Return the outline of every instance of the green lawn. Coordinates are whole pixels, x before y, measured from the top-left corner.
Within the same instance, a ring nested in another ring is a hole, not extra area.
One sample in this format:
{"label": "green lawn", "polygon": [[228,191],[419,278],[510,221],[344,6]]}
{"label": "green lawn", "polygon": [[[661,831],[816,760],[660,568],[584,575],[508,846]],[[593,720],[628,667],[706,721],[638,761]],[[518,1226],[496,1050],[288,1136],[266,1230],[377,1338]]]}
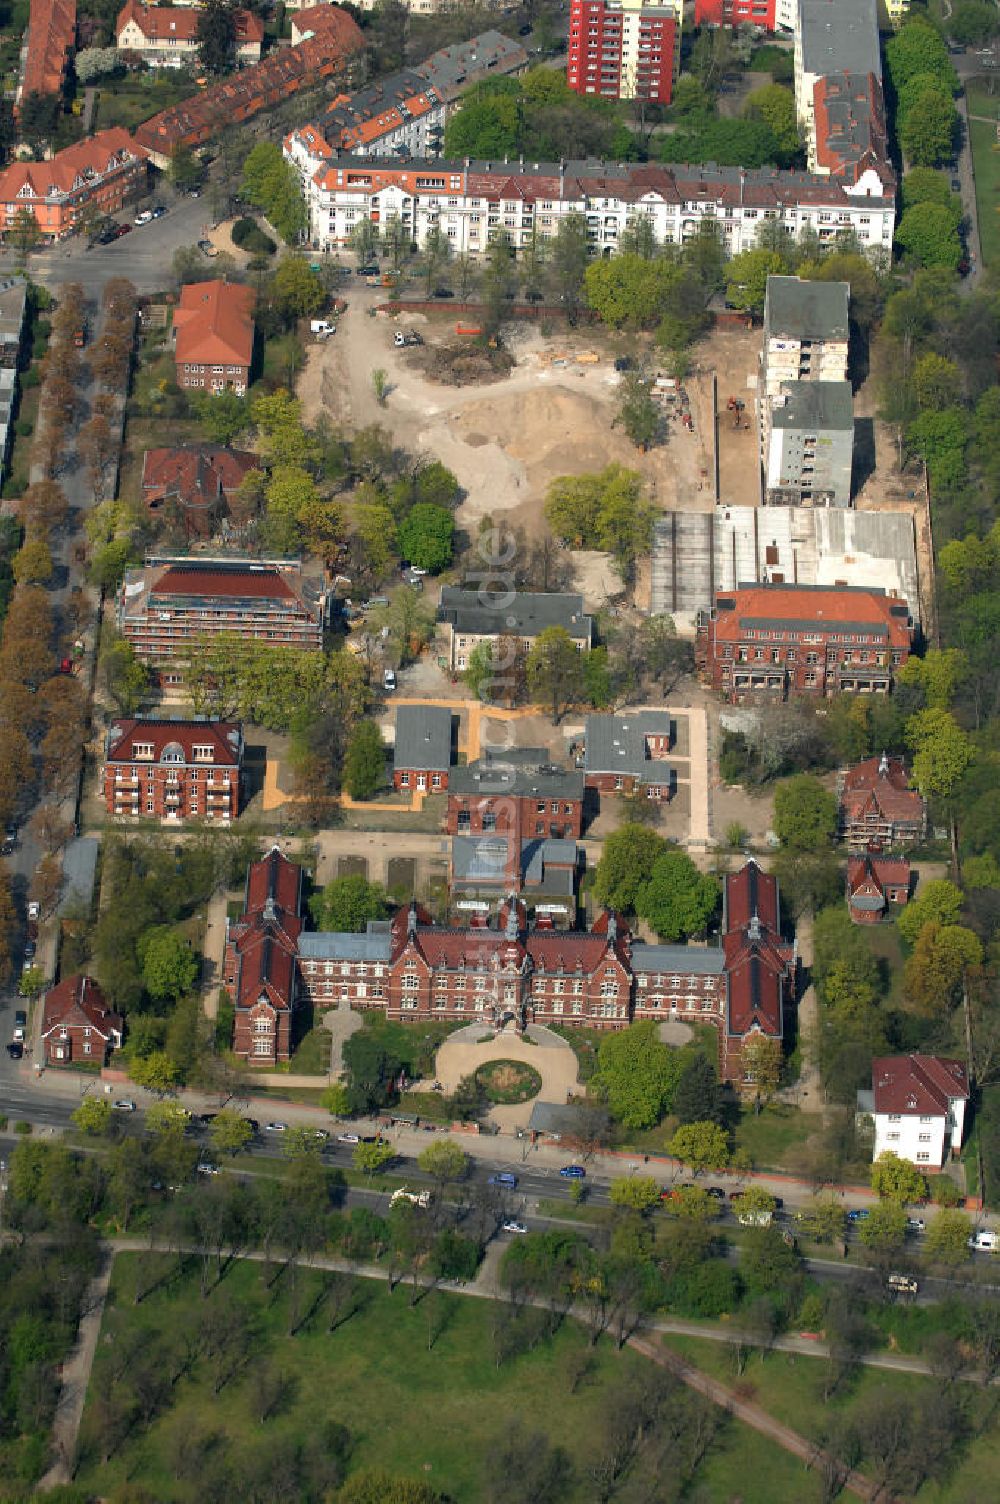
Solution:
{"label": "green lawn", "polygon": [[[869,1368],[863,1369],[844,1395],[824,1401],[823,1388],[826,1362],[773,1352],[763,1359],[753,1354],[739,1380],[734,1373],[732,1348],[707,1340],[669,1335],[663,1339],[667,1345],[722,1382],[740,1386],[742,1395],[806,1436],[818,1439],[843,1416],[862,1420],[877,1395],[932,1401],[940,1386],[935,1379]],[[1000,1428],[992,1401],[975,1386],[962,1385],[959,1397],[966,1406],[972,1441],[957,1451],[945,1481],[924,1483],[915,1497],[921,1504],[963,1504],[976,1496],[984,1478],[996,1477],[1000,1459]]]}
{"label": "green lawn", "polygon": [[788,1168],[787,1156],[789,1151],[803,1145],[811,1135],[821,1129],[822,1123],[817,1116],[805,1114],[796,1108],[783,1104],[771,1104],[755,1115],[751,1106],[746,1109],[735,1131],[734,1139],[735,1149],[745,1151],[749,1154],[754,1170],[780,1170]]}
{"label": "green lawn", "polygon": [[171,70],[161,69],[154,72],[134,74],[107,82],[99,88],[93,130],[103,130],[113,126],[121,126],[130,129],[157,113],[174,105],[198,92],[190,76],[183,72],[176,74]]}
{"label": "green lawn", "polygon": [[970,120],[970,138],[975,172],[978,221],[983,261],[988,266],[1000,261],[1000,146],[997,142],[995,126],[975,120]]}
{"label": "green lawn", "polygon": [[[134,1305],[135,1256],[118,1256],[81,1435],[84,1443],[94,1435],[95,1393],[121,1344],[133,1341],[147,1358],[154,1357],[165,1336],[179,1339],[213,1318],[215,1305],[245,1303],[255,1321],[252,1357],[246,1368],[214,1395],[209,1360],[200,1356],[169,1392],[170,1410],[133,1429],[105,1467],[88,1447],[76,1482],[106,1496],[127,1478],[164,1504],[199,1496],[173,1475],[178,1437],[200,1433],[207,1422],[220,1437],[213,1450],[273,1447],[307,1436],[318,1421],[338,1421],[351,1431],[350,1470],[376,1465],[428,1481],[456,1504],[481,1504],[495,1448],[513,1428],[545,1432],[569,1453],[575,1478],[565,1504],[593,1504],[595,1486],[588,1473],[601,1451],[608,1416],[623,1383],[644,1381],[650,1370],[644,1358],[601,1341],[583,1380],[574,1386],[569,1377],[588,1341],[580,1329],[568,1322],[550,1339],[496,1367],[493,1332],[497,1313],[488,1301],[441,1295],[412,1309],[407,1286],[389,1297],[383,1284],[363,1285],[366,1305],[331,1335],[323,1318],[290,1337],[288,1299],[279,1281],[277,1299],[264,1286],[261,1266],[235,1263],[217,1292],[202,1301],[197,1269]],[[692,1497],[749,1504],[811,1504],[820,1498],[818,1482],[797,1462],[731,1420],[720,1434],[693,1486]],[[282,1373],[288,1400],[278,1415],[261,1425],[252,1407],[253,1374],[263,1363]],[[300,1287],[307,1303],[319,1276],[301,1273]]]}

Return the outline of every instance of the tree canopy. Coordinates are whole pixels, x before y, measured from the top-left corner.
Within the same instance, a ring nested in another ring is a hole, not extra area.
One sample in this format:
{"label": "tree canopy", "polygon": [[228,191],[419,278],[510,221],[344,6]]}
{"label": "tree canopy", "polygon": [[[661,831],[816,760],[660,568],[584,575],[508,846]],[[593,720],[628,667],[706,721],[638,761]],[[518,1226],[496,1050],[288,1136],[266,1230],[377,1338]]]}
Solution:
{"label": "tree canopy", "polygon": [[386,918],[388,911],[388,897],[381,884],[369,881],[360,874],[352,874],[335,878],[310,899],[310,907],[317,928],[337,932],[358,932],[364,930],[368,921]]}
{"label": "tree canopy", "polygon": [[636,1023],[621,1031],[607,1036],[599,1046],[596,1072],[591,1082],[592,1089],[605,1100],[612,1115],[627,1128],[638,1129],[654,1126],[669,1108],[686,1060],[684,1053],[661,1043],[655,1021],[648,1020]]}

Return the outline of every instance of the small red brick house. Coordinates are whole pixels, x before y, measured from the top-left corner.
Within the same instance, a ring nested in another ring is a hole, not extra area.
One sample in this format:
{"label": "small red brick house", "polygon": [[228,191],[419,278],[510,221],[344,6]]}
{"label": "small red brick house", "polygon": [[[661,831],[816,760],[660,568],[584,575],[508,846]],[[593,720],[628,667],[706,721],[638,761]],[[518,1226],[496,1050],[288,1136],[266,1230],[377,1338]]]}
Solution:
{"label": "small red brick house", "polygon": [[902,757],[883,755],[871,757],[840,774],[838,785],[840,833],[851,849],[864,851],[919,842],[926,833],[926,804],[920,793],[911,788]]}
{"label": "small red brick house", "polygon": [[395,789],[441,792],[448,788],[452,758],[453,730],[453,713],[445,708],[427,705],[400,705],[396,711],[393,762],[393,781]]}
{"label": "small red brick house", "polygon": [[76,1062],[104,1064],[110,1052],[122,1044],[123,1021],[120,1015],[110,1010],[98,983],[88,976],[77,974],[64,979],[48,990],[44,1000],[41,1039],[46,1061],[50,1064],[64,1065]]}
{"label": "small red brick house", "polygon": [[176,825],[193,818],[228,824],[240,814],[240,783],[244,744],[240,724],[203,720],[165,720],[128,718],[113,723],[107,733],[104,765],[101,771],[101,787],[108,814],[121,818],[159,819]]}
{"label": "small red brick house", "polygon": [[502,835],[515,832],[524,840],[536,838],[577,839],[583,831],[584,776],[581,771],[564,769],[549,763],[544,748],[511,748],[496,752],[486,751],[479,760],[451,770],[446,828],[451,835]]}
{"label": "small red brick house", "polygon": [[224,963],[225,984],[235,1007],[233,1052],[250,1064],[270,1066],[290,1058],[293,1041],[294,1014],[299,1000],[297,950],[302,924],[302,870],[275,846],[263,859],[249,866],[242,919],[227,923]]}
{"label": "small red brick house", "polygon": [[236,492],[247,475],[262,468],[260,458],[253,453],[222,448],[178,448],[154,448],[145,452],[141,485],[143,502],[152,516],[165,516],[174,510],[188,537],[211,537],[228,513],[230,497]]}
{"label": "small red brick house", "polygon": [[180,388],[218,392],[232,390],[241,395],[246,391],[253,359],[255,298],[251,288],[216,280],[184,285],[174,314],[173,327],[176,379]]}
{"label": "small red brick house", "polygon": [[847,873],[847,902],[851,920],[858,924],[877,924],[888,916],[889,905],[901,906],[908,902],[911,880],[910,862],[904,858],[887,858],[874,855],[849,858]]}

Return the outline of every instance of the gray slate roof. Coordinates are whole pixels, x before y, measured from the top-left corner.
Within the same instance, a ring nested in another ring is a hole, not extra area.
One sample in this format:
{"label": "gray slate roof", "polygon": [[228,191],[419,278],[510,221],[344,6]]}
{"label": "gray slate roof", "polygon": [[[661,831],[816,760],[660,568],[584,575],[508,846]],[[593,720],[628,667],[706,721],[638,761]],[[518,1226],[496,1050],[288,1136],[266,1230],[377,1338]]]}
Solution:
{"label": "gray slate roof", "polygon": [[692,946],[647,944],[642,942],[633,943],[631,952],[632,968],[636,973],[720,975],[724,970],[724,955],[721,948],[703,948]]}
{"label": "gray slate roof", "polygon": [[587,1121],[587,1110],[577,1105],[557,1104],[538,1100],[533,1104],[529,1122],[529,1129],[555,1138],[576,1136],[581,1132]]}
{"label": "gray slate roof", "polygon": [[395,770],[424,769],[434,771],[447,771],[451,763],[452,735],[452,711],[438,706],[399,705],[396,712],[393,763]]}
{"label": "gray slate roof", "polygon": [[465,767],[458,767],[453,770],[449,782],[449,792],[467,796],[501,794],[567,800],[582,800],[584,791],[583,774],[577,770],[566,770],[548,762],[545,748],[523,748],[495,753],[486,752],[483,757]]}
{"label": "gray slate roof", "polygon": [[797,429],[851,431],[854,423],[852,389],[849,381],[816,381],[808,380],[783,383],[782,390],[785,400],[776,399],[772,409],[772,422],[775,429]]}
{"label": "gray slate roof", "polygon": [[451,623],[457,631],[474,635],[499,636],[509,633],[522,637],[533,637],[552,626],[562,626],[573,639],[591,643],[592,621],[584,612],[582,595],[566,593],[524,593],[491,595],[485,592],[463,590],[457,587],[443,587],[437,620]]}
{"label": "gray slate roof", "polygon": [[881,76],[876,0],[799,0],[799,24],[803,72],[819,76],[844,73]]}
{"label": "gray slate roof", "polygon": [[590,715],[585,720],[585,772],[595,774],[606,773],[631,774],[651,782],[658,777],[662,783],[669,772],[662,759],[651,760],[646,753],[646,735],[661,733],[671,734],[672,729],[671,716],[666,712],[644,712],[621,715]]}
{"label": "gray slate roof", "polygon": [[303,932],[298,939],[298,953],[305,960],[330,960],[388,962],[391,955],[392,940],[390,926],[387,921],[369,921],[366,933],[346,932]]}
{"label": "gray slate roof", "polygon": [[785,337],[791,339],[847,341],[849,333],[849,283],[806,281],[793,276],[771,276],[767,277],[765,307],[765,330],[768,338]]}
{"label": "gray slate roof", "polygon": [[[521,860],[523,880],[527,886],[558,896],[571,896],[574,891],[577,850],[575,841],[559,839],[522,841]],[[455,836],[452,840],[452,868],[456,883],[471,884],[482,882],[495,884],[502,882],[507,866],[507,841],[501,836]]]}
{"label": "gray slate roof", "polygon": [[427,81],[447,100],[455,98],[478,79],[491,75],[501,75],[527,67],[528,57],[522,44],[495,30],[488,30],[466,41],[441,49],[416,67],[414,71]]}

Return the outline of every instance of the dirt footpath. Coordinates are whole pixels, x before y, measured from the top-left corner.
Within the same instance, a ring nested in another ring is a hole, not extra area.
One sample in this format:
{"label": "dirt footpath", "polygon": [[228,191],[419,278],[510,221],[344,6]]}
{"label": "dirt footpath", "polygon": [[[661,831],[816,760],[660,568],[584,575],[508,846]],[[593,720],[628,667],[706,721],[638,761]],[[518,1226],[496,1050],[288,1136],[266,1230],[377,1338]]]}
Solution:
{"label": "dirt footpath", "polygon": [[[429,319],[422,313],[406,314],[397,319],[367,315],[380,294],[351,287],[349,308],[332,340],[311,347],[298,389],[307,422],[325,410],[335,422],[357,428],[380,422],[408,452],[436,457],[454,471],[466,494],[457,516],[462,527],[471,528],[485,515],[502,516],[534,533],[548,485],[557,475],[586,473],[616,462],[640,471],[662,508],[690,505],[708,470],[703,440],[712,416],[693,394],[694,434],[672,424],[668,442],[643,455],[612,425],[618,403],[619,379],[610,356],[588,334],[577,332],[544,338],[534,326],[514,325],[504,336],[518,363],[507,380],[485,386],[455,388],[432,383],[417,369],[411,353],[393,347],[393,333],[398,326],[419,328],[428,342],[453,337],[454,318]],[[389,394],[384,408],[376,404],[370,374],[378,367],[388,373]],[[577,355],[601,354],[597,363],[577,363]]]}

